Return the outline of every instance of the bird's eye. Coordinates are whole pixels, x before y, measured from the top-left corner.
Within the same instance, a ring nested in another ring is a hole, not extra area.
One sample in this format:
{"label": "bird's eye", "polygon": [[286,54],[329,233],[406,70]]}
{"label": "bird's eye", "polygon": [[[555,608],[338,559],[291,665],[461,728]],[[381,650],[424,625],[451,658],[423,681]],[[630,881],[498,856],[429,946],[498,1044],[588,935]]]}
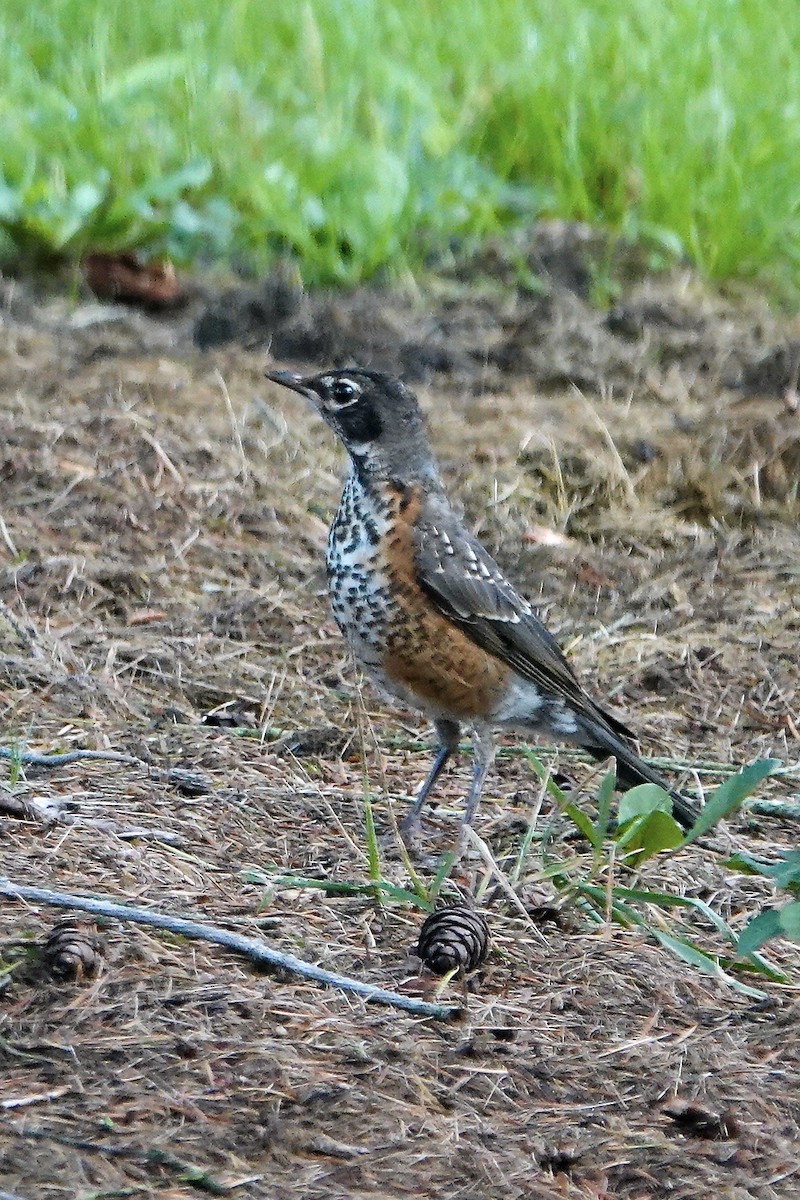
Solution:
{"label": "bird's eye", "polygon": [[345,407],[355,402],[361,394],[361,389],[358,384],[347,378],[341,377],[335,380],[331,389],[331,399],[338,407]]}

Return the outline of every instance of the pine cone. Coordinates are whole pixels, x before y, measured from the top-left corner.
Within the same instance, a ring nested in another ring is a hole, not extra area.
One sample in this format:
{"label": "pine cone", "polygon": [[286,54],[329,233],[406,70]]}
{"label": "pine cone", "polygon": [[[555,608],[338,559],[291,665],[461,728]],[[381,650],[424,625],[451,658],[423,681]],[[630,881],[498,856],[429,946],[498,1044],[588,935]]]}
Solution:
{"label": "pine cone", "polygon": [[99,939],[72,918],[66,918],[55,923],[42,948],[42,961],[51,974],[59,980],[79,981],[97,974],[102,960]]}
{"label": "pine cone", "polygon": [[481,965],[488,953],[490,942],[488,926],[482,914],[464,906],[451,906],[440,909],[428,916],[421,927],[417,951],[425,966],[434,972],[443,975],[455,968],[463,972],[471,971]]}

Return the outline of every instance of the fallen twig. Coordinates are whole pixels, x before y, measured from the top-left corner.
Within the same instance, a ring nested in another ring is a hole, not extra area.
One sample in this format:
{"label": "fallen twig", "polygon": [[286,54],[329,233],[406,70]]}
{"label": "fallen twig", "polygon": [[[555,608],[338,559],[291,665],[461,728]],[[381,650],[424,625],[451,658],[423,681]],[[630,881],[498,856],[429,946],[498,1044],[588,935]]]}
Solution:
{"label": "fallen twig", "polygon": [[756,800],[744,804],[743,808],[744,812],[795,820],[800,820],[800,802],[787,802],[776,800]]}
{"label": "fallen twig", "polygon": [[13,1098],[0,1101],[0,1109],[7,1110],[14,1109],[47,1102],[59,1098],[72,1090],[69,1086],[64,1086],[46,1092]]}
{"label": "fallen twig", "polygon": [[[174,831],[141,827],[126,827],[115,821],[107,819],[89,818],[65,810],[67,804],[75,802],[75,794],[44,798],[15,796],[0,792],[0,813],[18,818],[35,820],[43,823],[54,822],[81,828],[94,828],[124,840],[153,840],[172,846],[181,847],[184,843],[183,837]],[[78,793],[79,797],[89,793]]]}
{"label": "fallen twig", "polygon": [[160,928],[185,937],[208,941],[247,956],[256,963],[295,973],[321,984],[362,996],[367,1000],[395,1007],[416,1015],[446,1020],[454,1015],[457,1008],[432,1004],[385,990],[365,982],[331,972],[299,959],[290,954],[271,949],[259,940],[242,936],[225,929],[172,915],[117,903],[107,899],[77,896],[48,889],[16,884],[4,877],[0,877],[0,895],[47,904],[57,907],[85,911],[93,914]]}
{"label": "fallen twig", "polygon": [[4,747],[0,749],[0,758],[26,765],[30,765],[51,768],[86,760],[97,760],[117,762],[129,765],[143,765],[142,760],[132,755],[115,751],[102,751],[83,749],[76,749],[68,752],[49,754]]}
{"label": "fallen twig", "polygon": [[[497,751],[497,758],[514,758],[533,754],[547,761],[557,756],[561,763],[585,763],[596,767],[597,761],[589,753],[576,747],[527,742],[523,744],[499,745]],[[690,771],[699,775],[720,775],[726,777],[736,774],[740,769],[740,763],[664,756],[642,755],[643,761],[656,768],[677,771]],[[380,739],[382,747],[406,752],[431,754],[431,742],[419,738],[387,734]],[[800,779],[800,764],[790,763],[776,768],[772,773],[773,778]],[[472,752],[470,742],[460,742],[458,752],[467,756]],[[256,730],[251,736],[258,736],[260,731]]]}
{"label": "fallen twig", "polygon": [[211,784],[205,777],[197,773],[181,768],[162,769],[153,767],[137,756],[115,751],[103,751],[80,749],[54,754],[42,754],[37,752],[18,750],[14,748],[0,747],[0,758],[24,766],[32,766],[51,769],[81,761],[104,761],[143,767],[152,778],[161,779],[172,784],[187,795],[201,795],[211,791]]}

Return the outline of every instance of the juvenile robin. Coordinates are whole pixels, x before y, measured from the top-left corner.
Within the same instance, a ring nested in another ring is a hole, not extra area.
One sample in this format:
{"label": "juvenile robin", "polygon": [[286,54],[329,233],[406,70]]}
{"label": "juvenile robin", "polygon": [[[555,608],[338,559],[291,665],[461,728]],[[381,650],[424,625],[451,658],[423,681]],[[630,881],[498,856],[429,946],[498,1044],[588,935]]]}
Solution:
{"label": "juvenile robin", "polygon": [[506,730],[578,744],[598,759],[615,756],[618,782],[625,789],[648,781],[665,787],[671,796],[675,818],[688,829],[697,819],[699,810],[636,754],[631,731],[585,692],[554,638],[537,618],[531,606],[467,529],[447,499],[415,395],[398,380],[379,372],[349,368],[306,377],[285,371],[269,372],[267,378],[307,397],[342,441],[350,457],[350,469],[328,539],[326,562],[332,611],[357,660],[382,691],[431,718],[440,742],[435,758],[403,827],[413,827],[443,768],[458,746],[461,725],[470,726],[474,751],[474,770],[462,821],[472,822],[495,751],[494,730]]}

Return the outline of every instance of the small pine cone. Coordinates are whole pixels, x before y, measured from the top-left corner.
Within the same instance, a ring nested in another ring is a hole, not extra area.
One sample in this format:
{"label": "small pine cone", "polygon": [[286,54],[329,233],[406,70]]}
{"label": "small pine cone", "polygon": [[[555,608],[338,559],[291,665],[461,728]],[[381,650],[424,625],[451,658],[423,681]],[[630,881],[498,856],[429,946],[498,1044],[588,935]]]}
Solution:
{"label": "small pine cone", "polygon": [[478,911],[462,906],[449,906],[436,911],[426,918],[420,931],[417,953],[427,968],[441,976],[456,967],[463,972],[473,970],[482,964],[488,953],[490,942],[489,930],[485,918]]}
{"label": "small pine cone", "polygon": [[96,974],[99,969],[102,957],[98,938],[73,919],[65,918],[54,925],[42,948],[42,960],[49,972],[59,980],[80,981]]}

